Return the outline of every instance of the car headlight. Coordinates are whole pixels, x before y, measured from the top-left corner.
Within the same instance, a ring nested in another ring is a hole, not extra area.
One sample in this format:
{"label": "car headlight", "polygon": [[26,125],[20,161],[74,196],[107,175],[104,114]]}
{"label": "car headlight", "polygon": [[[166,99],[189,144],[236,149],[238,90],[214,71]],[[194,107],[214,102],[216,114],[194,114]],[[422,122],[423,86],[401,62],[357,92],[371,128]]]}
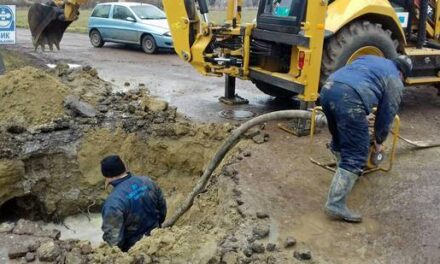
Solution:
{"label": "car headlight", "polygon": [[170,32],[168,32],[170,31],[166,32],[162,35],[170,37],[172,36]]}

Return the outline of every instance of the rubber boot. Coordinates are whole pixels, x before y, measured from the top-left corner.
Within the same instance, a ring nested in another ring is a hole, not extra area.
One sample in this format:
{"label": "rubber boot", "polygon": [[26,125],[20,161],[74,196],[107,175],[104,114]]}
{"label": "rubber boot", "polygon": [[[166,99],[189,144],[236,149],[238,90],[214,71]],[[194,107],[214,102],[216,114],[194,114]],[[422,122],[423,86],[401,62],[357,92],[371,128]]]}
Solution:
{"label": "rubber boot", "polygon": [[325,211],[329,216],[349,222],[357,223],[362,221],[361,215],[352,212],[347,208],[346,204],[346,200],[347,196],[350,192],[354,185],[358,177],[358,175],[346,170],[341,168],[337,168],[336,172],[333,178],[330,188],[327,202],[325,206]]}
{"label": "rubber boot", "polygon": [[333,150],[331,150],[331,151],[334,156],[336,160],[336,166],[339,167],[339,163],[341,162],[341,153]]}

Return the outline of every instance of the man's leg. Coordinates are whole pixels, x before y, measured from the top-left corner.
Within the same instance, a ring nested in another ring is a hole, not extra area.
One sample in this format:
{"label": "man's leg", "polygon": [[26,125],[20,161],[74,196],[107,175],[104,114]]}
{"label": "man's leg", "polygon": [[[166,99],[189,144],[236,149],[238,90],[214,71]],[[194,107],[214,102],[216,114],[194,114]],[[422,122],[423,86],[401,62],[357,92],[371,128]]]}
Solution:
{"label": "man's leg", "polygon": [[341,160],[332,181],[329,192],[325,210],[328,215],[342,219],[351,222],[361,222],[361,215],[354,213],[349,210],[346,205],[346,200],[358,177],[361,173],[368,156],[369,137],[368,130],[368,124],[366,120],[366,113],[363,104],[353,90],[354,94],[348,93],[350,99],[339,104],[336,114],[338,135],[339,137],[339,144],[341,152]]}
{"label": "man's leg", "polygon": [[339,165],[341,159],[340,155],[339,138],[337,126],[337,122],[335,114],[336,112],[336,107],[340,99],[340,95],[339,91],[344,90],[335,83],[327,83],[323,88],[320,96],[320,100],[322,108],[327,120],[328,129],[332,136],[332,140],[329,147],[331,151],[335,157],[337,165]]}

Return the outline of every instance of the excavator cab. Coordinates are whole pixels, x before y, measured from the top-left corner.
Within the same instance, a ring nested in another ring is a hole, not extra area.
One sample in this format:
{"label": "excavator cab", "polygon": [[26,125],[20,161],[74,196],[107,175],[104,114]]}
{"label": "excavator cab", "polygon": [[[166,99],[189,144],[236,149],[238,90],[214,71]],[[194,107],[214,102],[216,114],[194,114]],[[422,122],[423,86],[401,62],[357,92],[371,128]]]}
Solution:
{"label": "excavator cab", "polygon": [[307,1],[301,0],[260,0],[257,16],[257,28],[265,30],[296,34],[301,30],[301,24],[304,20],[306,8]]}

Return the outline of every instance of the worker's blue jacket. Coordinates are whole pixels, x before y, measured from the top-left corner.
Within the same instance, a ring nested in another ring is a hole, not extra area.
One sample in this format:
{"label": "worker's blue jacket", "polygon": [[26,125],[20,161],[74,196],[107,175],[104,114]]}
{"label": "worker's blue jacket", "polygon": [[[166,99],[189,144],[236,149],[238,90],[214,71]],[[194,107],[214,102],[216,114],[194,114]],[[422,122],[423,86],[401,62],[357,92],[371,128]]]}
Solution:
{"label": "worker's blue jacket", "polygon": [[337,82],[345,84],[354,89],[361,98],[367,112],[367,115],[372,112],[373,107],[377,107],[375,126],[375,136],[376,142],[380,144],[384,142],[397,112],[403,92],[404,85],[400,76],[400,72],[392,61],[384,58],[367,55],[359,58],[350,64],[333,73],[329,78],[326,85],[331,85],[332,82]]}
{"label": "worker's blue jacket", "polygon": [[167,210],[166,206],[166,202],[160,189],[150,178],[142,176],[135,176],[130,174],[125,177],[111,182],[114,188],[103,205],[102,212],[103,224],[102,222],[103,239],[112,246],[117,246],[126,251],[145,235],[150,235],[150,232],[161,225],[165,219]]}

